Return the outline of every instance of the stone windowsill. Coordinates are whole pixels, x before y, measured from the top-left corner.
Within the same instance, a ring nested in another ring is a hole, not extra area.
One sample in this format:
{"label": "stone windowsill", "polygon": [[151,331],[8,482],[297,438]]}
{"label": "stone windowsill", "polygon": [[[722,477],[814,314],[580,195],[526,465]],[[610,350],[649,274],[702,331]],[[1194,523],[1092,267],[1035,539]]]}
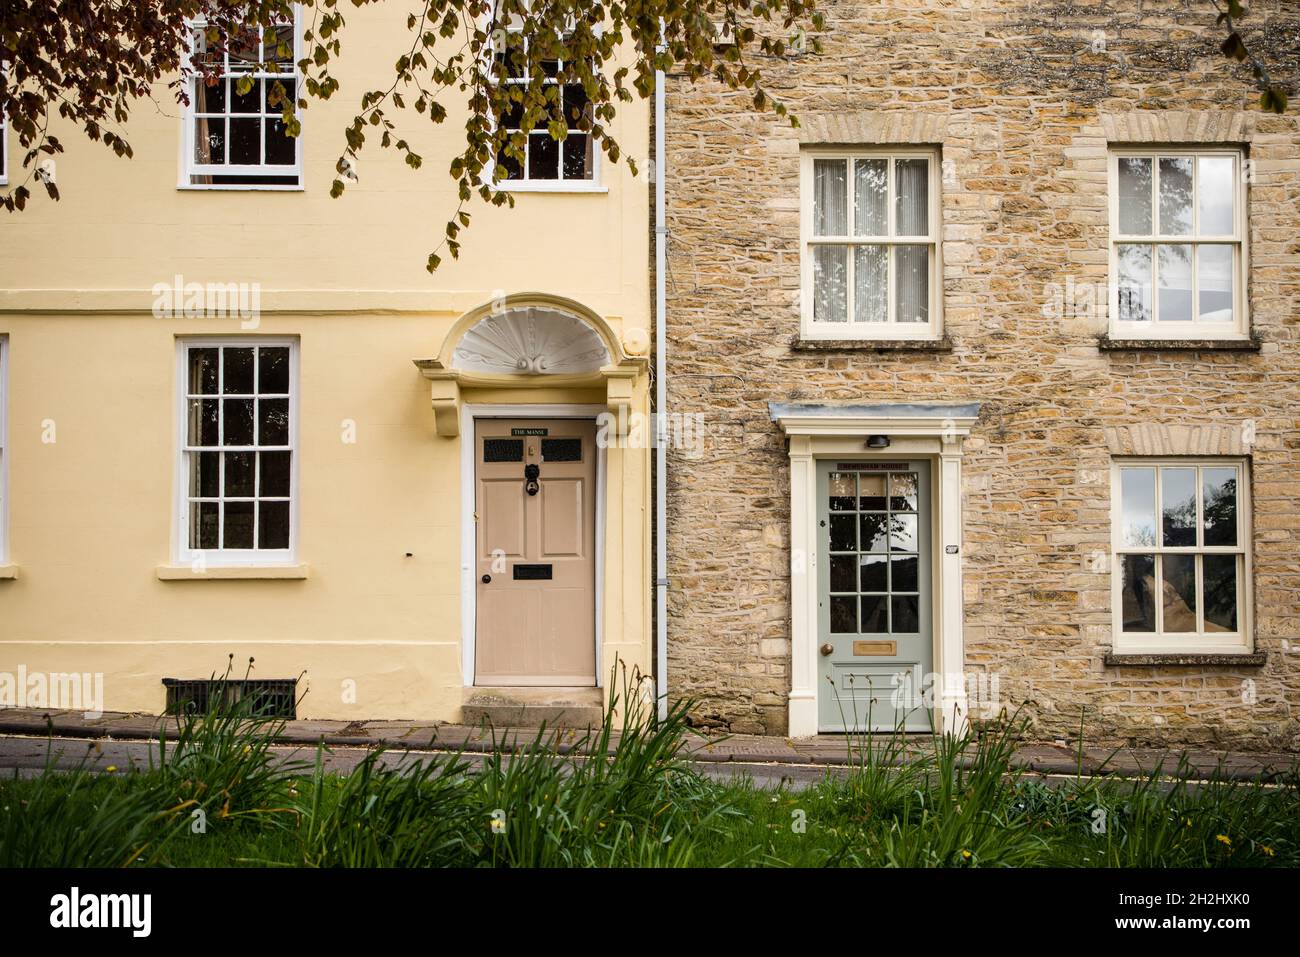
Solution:
{"label": "stone windowsill", "polygon": [[15,564],[0,564],[0,580],[12,580],[18,578],[19,566]]}
{"label": "stone windowsill", "polygon": [[199,571],[188,564],[180,565],[161,565],[156,568],[157,578],[162,581],[241,580],[302,580],[308,577],[308,565],[300,563],[285,565],[212,566]]}
{"label": "stone windowsill", "polygon": [[953,348],[951,340],[947,336],[937,339],[809,339],[796,337],[791,344],[791,351],[826,352],[849,351],[899,352],[951,352]]}
{"label": "stone windowsill", "polygon": [[1098,340],[1099,349],[1104,352],[1145,351],[1192,351],[1259,352],[1261,348],[1260,339],[1253,337],[1246,339],[1158,339],[1154,338],[1118,339],[1103,334]]}
{"label": "stone windowsill", "polygon": [[1161,665],[1184,666],[1244,666],[1255,667],[1265,665],[1267,655],[1264,651],[1248,653],[1224,654],[1200,654],[1196,653],[1180,654],[1161,653],[1157,654],[1127,654],[1107,653],[1103,659],[1105,666],[1156,666]]}

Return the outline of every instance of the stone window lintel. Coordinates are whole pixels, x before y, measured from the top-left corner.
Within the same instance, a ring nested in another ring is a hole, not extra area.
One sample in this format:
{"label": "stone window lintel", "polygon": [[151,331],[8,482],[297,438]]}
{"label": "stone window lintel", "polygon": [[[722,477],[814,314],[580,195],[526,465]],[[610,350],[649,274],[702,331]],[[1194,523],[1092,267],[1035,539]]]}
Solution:
{"label": "stone window lintel", "polygon": [[1234,424],[1170,425],[1151,423],[1109,427],[1103,430],[1108,451],[1112,456],[1127,457],[1163,457],[1176,456],[1225,457],[1249,457],[1250,449],[1243,439],[1241,426]]}
{"label": "stone window lintel", "polygon": [[888,111],[851,111],[828,114],[813,114],[800,117],[799,141],[802,146],[870,146],[908,145],[941,146],[945,140],[948,115],[912,110]]}
{"label": "stone window lintel", "polygon": [[1112,146],[1130,144],[1223,144],[1248,145],[1254,134],[1254,116],[1245,111],[1126,110],[1122,112],[1101,112],[1099,119],[1107,141]]}

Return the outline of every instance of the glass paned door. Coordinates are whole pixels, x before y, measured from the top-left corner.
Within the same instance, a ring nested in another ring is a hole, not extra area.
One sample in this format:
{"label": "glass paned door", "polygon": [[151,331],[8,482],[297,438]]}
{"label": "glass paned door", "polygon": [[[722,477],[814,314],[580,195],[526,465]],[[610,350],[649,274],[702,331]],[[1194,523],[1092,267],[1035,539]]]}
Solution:
{"label": "glass paned door", "polygon": [[821,462],[818,467],[819,721],[821,731],[931,729],[925,692],[932,669],[932,579],[930,465],[926,460],[889,462]]}

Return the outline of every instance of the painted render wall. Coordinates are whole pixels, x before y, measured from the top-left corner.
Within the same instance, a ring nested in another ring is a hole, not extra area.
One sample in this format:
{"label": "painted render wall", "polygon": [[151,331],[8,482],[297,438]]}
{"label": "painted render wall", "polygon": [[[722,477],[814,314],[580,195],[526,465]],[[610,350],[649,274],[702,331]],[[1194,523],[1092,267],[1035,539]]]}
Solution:
{"label": "painted render wall", "polygon": [[[670,451],[670,678],[673,694],[696,699],[699,723],[736,732],[784,733],[790,684],[790,487],[786,440],[769,416],[768,403],[982,402],[982,414],[965,445],[963,558],[965,670],[999,677],[1007,709],[1022,708],[1036,737],[1075,737],[1083,715],[1087,742],[1300,747],[1300,367],[1296,350],[1300,273],[1300,133],[1294,104],[1284,117],[1259,114],[1248,69],[1224,62],[1211,9],[1174,0],[1117,3],[828,0],[823,54],[758,59],[766,85],[802,120],[798,130],[777,116],[752,114],[743,95],[673,77],[668,94],[669,409],[706,416],[703,452]],[[1101,350],[1106,315],[1045,315],[1052,283],[1108,283],[1107,143],[1122,142],[1246,142],[1255,171],[1249,197],[1250,311],[1258,352]],[[1106,665],[1112,641],[1110,562],[1089,563],[1111,547],[1111,456],[1145,450],[1247,453],[1253,469],[1255,648],[1267,655],[1264,665]],[[829,143],[852,145],[922,144],[941,147],[944,320],[951,351],[806,350],[794,346],[800,330],[800,147]],[[1299,76],[1293,39],[1300,24],[1290,4],[1253,3],[1250,41],[1284,82]],[[1242,425],[1256,429],[1253,447],[1241,449]]]}
{"label": "painted render wall", "polygon": [[[413,173],[395,152],[366,149],[357,164],[360,180],[338,201],[328,196],[344,128],[363,89],[388,72],[406,35],[404,13],[383,5],[351,11],[338,71],[344,91],[303,115],[306,189],[294,192],[177,190],[181,120],[141,105],[126,131],[136,158],[122,161],[73,130],[59,130],[69,152],[56,158],[60,203],[39,197],[0,228],[0,335],[8,337],[8,554],[19,575],[0,582],[0,671],[103,672],[108,710],[161,711],[163,676],[200,678],[255,657],[255,678],[308,677],[300,717],[458,719],[462,699],[460,597],[460,439],[437,436],[429,389],[411,359],[433,357],[458,316],[505,293],[539,292],[571,298],[601,315],[622,339],[645,343],[650,319],[647,181],[620,165],[602,164],[603,193],[519,194],[515,210],[474,206],[461,257],[430,276],[423,267],[456,203],[444,159],[457,150],[464,124],[455,112],[436,130],[412,112],[408,129],[427,163]],[[310,567],[306,580],[160,581],[154,569],[170,560],[177,442],[176,339],[183,336],[244,334],[299,337],[299,560]],[[649,451],[610,450],[603,655],[650,669]],[[179,274],[189,281],[261,283],[262,314],[257,329],[241,332],[238,319],[154,319],[150,288]],[[603,403],[601,389],[466,389],[465,402]],[[648,107],[640,102],[621,108],[615,130],[626,155],[647,156]],[[635,385],[632,410],[648,409],[644,373]],[[344,419],[356,422],[357,443],[342,442]],[[8,152],[16,183],[19,149],[11,136]],[[357,682],[356,703],[344,703],[345,680]],[[56,424],[56,442],[41,441],[44,421]]]}

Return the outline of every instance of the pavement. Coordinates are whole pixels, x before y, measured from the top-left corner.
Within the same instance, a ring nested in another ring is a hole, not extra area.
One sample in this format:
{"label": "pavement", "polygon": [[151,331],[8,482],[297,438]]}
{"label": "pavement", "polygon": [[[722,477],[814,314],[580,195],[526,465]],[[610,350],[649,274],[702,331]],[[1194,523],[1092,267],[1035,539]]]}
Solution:
{"label": "pavement", "polygon": [[[164,730],[168,739],[175,738],[176,719],[143,714],[107,713],[91,718],[79,712],[30,709],[0,709],[0,767],[33,774],[50,754],[58,752],[61,767],[91,755],[96,766],[103,767],[118,759],[121,767],[146,766],[151,745]],[[460,752],[474,763],[494,750],[523,748],[537,739],[538,729],[493,729],[424,721],[353,721],[311,719],[286,721],[275,739],[284,760],[313,759],[316,747],[322,743],[330,749],[329,766],[343,772],[374,749],[422,754]],[[1190,777],[1204,779],[1214,776],[1234,780],[1277,780],[1300,769],[1300,755],[1279,752],[1175,751],[1148,749],[1077,747],[1048,743],[1026,743],[1016,748],[1012,762],[1017,767],[1046,776],[1145,776],[1159,769],[1171,774],[1184,762]],[[760,783],[809,783],[858,763],[845,736],[826,735],[804,739],[749,735],[714,737],[693,733],[687,737],[686,755],[710,777],[748,776]],[[587,738],[580,732],[562,729],[544,732],[557,753],[588,750]],[[900,761],[929,749],[929,736],[915,736]]]}

